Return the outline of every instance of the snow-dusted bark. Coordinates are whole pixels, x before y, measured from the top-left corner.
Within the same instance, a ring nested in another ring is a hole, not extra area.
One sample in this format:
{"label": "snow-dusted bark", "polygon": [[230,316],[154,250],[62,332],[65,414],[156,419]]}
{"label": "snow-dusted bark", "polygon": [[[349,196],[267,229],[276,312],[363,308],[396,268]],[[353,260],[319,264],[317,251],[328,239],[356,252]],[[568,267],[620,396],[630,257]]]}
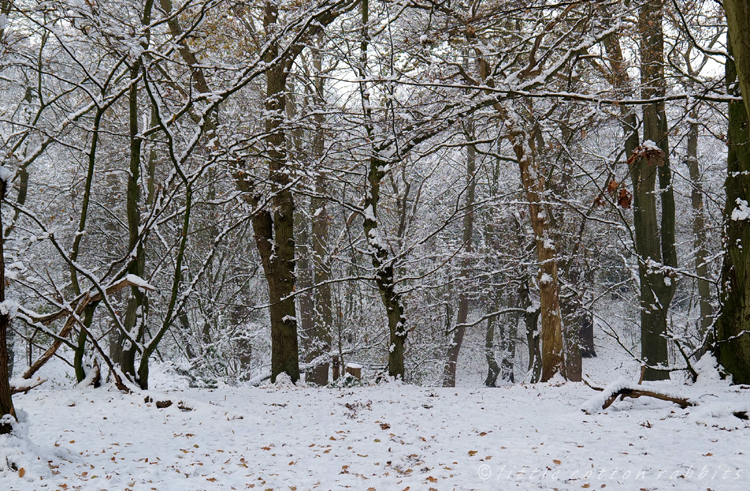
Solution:
{"label": "snow-dusted bark", "polygon": [[732,376],[735,383],[750,383],[750,284],[750,221],[744,209],[750,197],[750,136],[748,132],[750,96],[744,89],[750,89],[750,68],[747,64],[750,59],[746,44],[750,41],[750,8],[743,1],[728,1],[727,5],[730,30],[729,34],[733,53],[744,52],[736,57],[738,64],[733,63],[731,58],[727,58],[726,69],[727,87],[730,94],[743,96],[744,105],[737,101],[729,103],[728,152],[726,191],[727,200],[724,211],[726,251],[722,271],[721,296],[722,310],[717,320],[715,349],[718,360]]}

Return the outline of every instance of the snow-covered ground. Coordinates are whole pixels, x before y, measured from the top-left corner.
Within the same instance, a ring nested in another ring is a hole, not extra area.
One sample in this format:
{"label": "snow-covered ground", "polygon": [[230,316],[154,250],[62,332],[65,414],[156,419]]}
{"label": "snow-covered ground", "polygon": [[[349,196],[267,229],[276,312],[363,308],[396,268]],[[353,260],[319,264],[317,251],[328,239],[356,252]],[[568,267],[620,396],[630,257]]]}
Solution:
{"label": "snow-covered ground", "polygon": [[[498,388],[423,388],[396,383],[341,389],[283,386],[208,389],[164,388],[146,393],[123,394],[112,388],[78,388],[46,391],[40,388],[14,398],[26,421],[20,428],[28,437],[0,437],[0,490],[74,489],[91,490],[164,490],[245,489],[304,490],[308,489],[399,490],[619,489],[746,491],[750,480],[750,424],[732,415],[739,408],[750,409],[750,387],[733,387],[712,379],[689,386],[671,382],[660,388],[692,398],[699,406],[683,409],[672,403],[649,399],[617,401],[609,410],[588,415],[579,408],[596,393],[585,385],[569,383],[526,385]],[[171,401],[169,408],[156,407],[162,401]]]}

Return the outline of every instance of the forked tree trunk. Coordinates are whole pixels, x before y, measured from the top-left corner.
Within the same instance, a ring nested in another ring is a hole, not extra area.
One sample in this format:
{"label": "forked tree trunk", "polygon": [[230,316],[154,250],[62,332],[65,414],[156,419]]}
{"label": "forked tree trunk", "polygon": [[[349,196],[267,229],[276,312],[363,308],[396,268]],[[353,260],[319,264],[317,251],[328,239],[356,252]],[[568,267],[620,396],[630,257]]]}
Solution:
{"label": "forked tree trunk", "polygon": [[[660,234],[656,211],[655,184],[658,170],[641,158],[635,161],[630,170],[634,199],[635,248],[639,266],[642,360],[649,364],[665,363],[667,359],[666,326],[666,305],[657,299],[656,290],[661,289],[663,300],[671,300],[661,267],[662,259],[661,242],[668,240]],[[664,92],[663,52],[663,34],[661,24],[661,1],[645,3],[640,12],[639,25],[641,43],[643,98],[657,97]],[[624,57],[619,33],[614,33],[603,41],[611,67],[610,80],[621,97],[633,96],[632,82],[627,71],[628,64]],[[644,141],[649,139],[668,150],[665,130],[666,120],[662,104],[655,103],[644,107]],[[621,106],[621,123],[625,141],[624,145],[626,158],[630,158],[640,143],[638,128],[638,119],[634,111],[629,106]],[[647,370],[645,377],[650,380],[669,377],[668,372]],[[674,231],[674,213],[670,224]],[[672,245],[675,237],[672,232]]]}
{"label": "forked tree trunk", "polygon": [[[716,324],[716,338],[715,353],[719,362],[733,378],[734,383],[750,384],[750,283],[750,219],[746,212],[750,198],[750,134],[748,129],[750,122],[750,52],[747,47],[750,43],[750,6],[742,0],[725,0],[729,22],[730,54],[743,52],[735,56],[736,66],[731,57],[726,60],[726,77],[729,95],[742,95],[745,102],[729,102],[728,155],[726,186],[727,200],[724,211],[726,252],[722,269],[722,309]],[[741,93],[737,86],[738,78],[741,83]]]}
{"label": "forked tree trunk", "polygon": [[[675,207],[669,160],[668,125],[665,108],[665,101],[661,100],[643,106],[644,141],[654,142],[663,153],[663,163],[656,163],[646,158],[637,158],[631,167],[631,175],[634,191],[634,220],[637,252],[639,261],[641,316],[641,359],[649,366],[646,370],[644,380],[670,379],[667,369],[656,369],[651,367],[668,365],[667,324],[669,307],[675,291],[676,278],[671,272],[677,265],[675,238]],[[666,83],[664,73],[664,47],[662,21],[663,11],[662,0],[646,2],[642,5],[639,18],[641,69],[641,97],[646,100],[664,98],[666,91]],[[661,220],[658,219],[655,185],[658,177],[661,202]]]}
{"label": "forked tree trunk", "polygon": [[[457,363],[466,328],[464,325],[468,319],[469,301],[468,291],[462,290],[459,295],[458,306],[457,325],[454,329],[450,345],[448,349],[447,360],[444,370],[443,387],[455,387],[456,379]],[[473,252],[472,242],[474,223],[474,215],[473,211],[476,185],[475,175],[476,159],[476,148],[471,144],[466,147],[467,169],[467,190],[465,206],[467,211],[463,218],[463,236],[464,252],[467,256]],[[466,257],[463,261],[461,276],[467,279],[472,273],[471,260]],[[473,140],[473,133],[469,136]]]}

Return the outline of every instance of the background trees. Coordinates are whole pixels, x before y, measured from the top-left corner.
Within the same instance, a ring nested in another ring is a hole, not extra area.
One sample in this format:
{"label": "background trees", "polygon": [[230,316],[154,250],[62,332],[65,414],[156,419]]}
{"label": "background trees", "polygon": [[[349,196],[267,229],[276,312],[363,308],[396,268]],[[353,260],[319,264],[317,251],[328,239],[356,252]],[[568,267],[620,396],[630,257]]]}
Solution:
{"label": "background trees", "polygon": [[[13,371],[29,377],[54,355],[72,365],[79,381],[98,373],[147,388],[150,359],[173,361],[199,385],[286,375],[327,384],[332,356],[419,383],[455,385],[474,358],[487,365],[486,382],[581,377],[581,355],[595,352],[594,340],[609,335],[647,369],[646,378],[663,378],[692,364],[712,338],[719,259],[723,176],[716,165],[727,148],[730,162],[741,162],[742,118],[726,43],[722,11],[711,2],[575,2],[557,5],[534,0],[463,3],[321,0],[303,5],[208,0],[87,3],[29,1],[2,4],[2,152],[10,176],[4,216],[9,292],[20,308],[11,326]],[[725,346],[743,343],[741,318],[716,325]],[[738,208],[730,173],[728,217]],[[744,287],[725,288],[724,309]],[[744,221],[727,220],[729,238]],[[724,277],[737,273],[736,263],[726,262]],[[729,103],[730,126],[721,118]]]}

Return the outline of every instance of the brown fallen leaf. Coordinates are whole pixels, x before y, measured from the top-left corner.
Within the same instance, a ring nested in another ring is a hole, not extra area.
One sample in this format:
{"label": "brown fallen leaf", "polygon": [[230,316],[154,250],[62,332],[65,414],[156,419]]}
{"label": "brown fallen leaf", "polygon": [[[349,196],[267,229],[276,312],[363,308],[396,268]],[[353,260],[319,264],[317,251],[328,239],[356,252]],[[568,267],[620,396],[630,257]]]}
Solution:
{"label": "brown fallen leaf", "polygon": [[473,451],[468,451],[469,456],[473,456],[477,454],[478,452],[479,451],[471,450]]}
{"label": "brown fallen leaf", "polygon": [[23,478],[25,474],[26,473],[25,468],[20,468],[18,472],[19,478]]}

